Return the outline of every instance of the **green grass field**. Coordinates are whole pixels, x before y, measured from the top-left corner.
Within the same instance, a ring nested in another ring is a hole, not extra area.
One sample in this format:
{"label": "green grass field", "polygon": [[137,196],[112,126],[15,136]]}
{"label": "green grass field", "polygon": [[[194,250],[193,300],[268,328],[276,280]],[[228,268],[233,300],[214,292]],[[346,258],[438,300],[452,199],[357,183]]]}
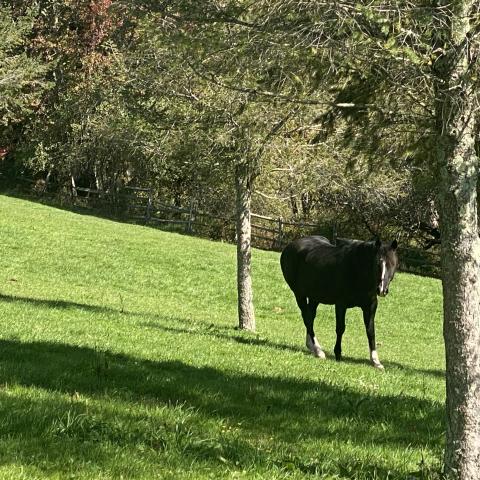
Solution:
{"label": "green grass field", "polygon": [[441,330],[441,290],[439,281],[405,274],[397,274],[388,297],[380,300],[376,321],[379,356],[387,370],[383,373],[369,366],[367,343],[360,310],[349,310],[343,346],[345,362],[334,362],[334,307],[319,307],[315,330],[329,357],[323,362],[306,353],[304,328],[294,298],[282,279],[278,253],[253,251],[257,335],[236,330],[235,246],[84,216],[0,195],[0,479],[157,479],[284,478],[367,479],[434,478],[440,466],[443,445],[444,357]]}

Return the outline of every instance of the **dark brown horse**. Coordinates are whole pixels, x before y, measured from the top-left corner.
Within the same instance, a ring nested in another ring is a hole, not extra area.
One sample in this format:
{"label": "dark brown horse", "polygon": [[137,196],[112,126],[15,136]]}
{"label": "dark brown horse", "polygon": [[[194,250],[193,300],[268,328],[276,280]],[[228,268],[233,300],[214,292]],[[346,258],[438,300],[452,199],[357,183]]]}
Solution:
{"label": "dark brown horse", "polygon": [[387,295],[390,283],[394,276],[398,263],[397,252],[397,241],[383,243],[379,240],[367,242],[339,238],[336,245],[332,245],[326,238],[319,236],[310,236],[293,241],[283,251],[281,257],[281,266],[284,277],[295,296],[307,331],[306,342],[307,347],[316,357],[325,358],[325,354],[317,340],[313,328],[318,304],[335,304],[337,337],[334,352],[337,360],[341,360],[342,351],[341,346],[342,337],[345,330],[345,316],[347,308],[358,307],[362,309],[370,352],[370,358],[374,367],[383,368],[376,350],[374,319],[377,307],[377,295],[383,296]]}

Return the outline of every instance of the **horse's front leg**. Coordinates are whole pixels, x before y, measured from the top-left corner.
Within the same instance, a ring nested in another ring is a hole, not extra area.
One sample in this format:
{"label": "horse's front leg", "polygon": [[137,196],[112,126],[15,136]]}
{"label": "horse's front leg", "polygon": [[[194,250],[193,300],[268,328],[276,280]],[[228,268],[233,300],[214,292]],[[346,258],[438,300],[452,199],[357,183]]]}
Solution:
{"label": "horse's front leg", "polygon": [[341,361],[342,351],[341,345],[342,341],[342,337],[345,331],[345,323],[346,307],[336,304],[335,306],[336,328],[336,343],[334,349],[335,357],[337,361]]}
{"label": "horse's front leg", "polygon": [[374,367],[380,369],[385,369],[379,360],[378,355],[376,348],[375,333],[375,325],[374,320],[376,312],[377,306],[377,299],[375,298],[370,305],[368,305],[362,308],[363,313],[363,317],[368,341],[370,353],[370,359]]}

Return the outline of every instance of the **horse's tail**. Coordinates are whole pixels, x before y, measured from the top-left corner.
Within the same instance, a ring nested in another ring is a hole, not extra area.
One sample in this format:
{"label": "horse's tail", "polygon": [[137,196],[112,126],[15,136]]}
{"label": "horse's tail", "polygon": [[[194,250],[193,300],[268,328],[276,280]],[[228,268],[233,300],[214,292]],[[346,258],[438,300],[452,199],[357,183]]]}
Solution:
{"label": "horse's tail", "polygon": [[286,282],[293,291],[295,282],[297,277],[298,265],[297,251],[293,244],[288,244],[282,252],[280,259],[280,263],[283,275]]}

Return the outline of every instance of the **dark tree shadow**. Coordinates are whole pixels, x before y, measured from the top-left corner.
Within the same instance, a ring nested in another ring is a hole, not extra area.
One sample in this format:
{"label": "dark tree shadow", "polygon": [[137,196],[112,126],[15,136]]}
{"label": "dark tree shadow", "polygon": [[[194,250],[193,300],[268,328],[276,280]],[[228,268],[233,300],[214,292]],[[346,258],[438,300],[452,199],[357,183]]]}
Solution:
{"label": "dark tree shadow", "polygon": [[20,303],[27,303],[37,307],[56,309],[77,309],[85,311],[89,311],[99,313],[116,313],[120,314],[121,310],[114,309],[107,307],[86,304],[63,300],[39,299],[28,297],[23,297],[11,295],[0,294],[0,301],[4,302],[13,303],[17,302]]}
{"label": "dark tree shadow", "polygon": [[[28,303],[37,306],[55,309],[78,309],[82,311],[87,311],[117,315],[132,316],[151,320],[142,324],[143,327],[172,333],[204,336],[208,336],[237,343],[296,353],[311,354],[302,346],[295,346],[287,344],[274,342],[270,340],[253,336],[249,334],[242,335],[237,328],[203,323],[202,327],[194,330],[187,328],[179,328],[171,324],[182,324],[189,325],[189,321],[183,318],[173,317],[143,312],[135,312],[102,306],[92,305],[70,301],[62,300],[41,299],[0,294],[0,301],[11,302]],[[421,374],[441,378],[445,378],[445,371],[432,369],[417,369],[396,362],[384,361],[385,368],[393,367],[410,374]],[[344,356],[341,361],[351,364],[370,366],[370,362],[365,358],[356,358]],[[330,356],[327,351],[327,357],[334,357]]]}
{"label": "dark tree shadow", "polygon": [[286,441],[293,441],[299,437],[335,437],[338,432],[329,432],[328,423],[334,419],[349,418],[354,419],[344,433],[350,440],[363,439],[373,424],[381,423],[388,426],[387,433],[377,442],[407,446],[427,443],[432,434],[439,436],[442,430],[443,407],[426,399],[420,399],[403,394],[397,396],[367,395],[324,382],[289,379],[248,374],[227,373],[210,367],[195,367],[176,361],[154,362],[87,348],[46,342],[24,343],[13,341],[0,341],[1,382],[41,388],[71,394],[75,392],[93,396],[106,394],[133,402],[147,400],[167,404],[184,403],[210,416],[230,419],[234,422],[242,422],[246,428],[259,433],[273,433]]}
{"label": "dark tree shadow", "polygon": [[208,336],[224,340],[231,341],[245,345],[257,346],[284,351],[289,351],[294,353],[298,353],[302,352],[310,355],[310,353],[305,349],[286,344],[276,343],[264,338],[253,337],[251,333],[247,333],[244,335],[240,335],[237,328],[230,327],[220,328],[218,326],[208,327],[201,330],[197,330],[193,331],[188,329],[162,325],[157,322],[148,322],[141,325],[146,328],[154,329],[171,333],[182,334],[191,334],[201,336]]}
{"label": "dark tree shadow", "polygon": [[[202,330],[198,329],[194,330],[163,325],[157,322],[148,322],[141,325],[144,327],[172,333],[185,334],[203,336],[210,336],[224,340],[236,342],[242,344],[263,347],[283,351],[289,351],[293,353],[303,353],[308,356],[312,355],[305,347],[273,342],[267,339],[250,336],[252,334],[239,335],[238,330],[230,327],[220,328],[217,326],[211,328],[207,327]],[[423,369],[413,368],[396,362],[388,361],[383,361],[385,368],[396,368],[406,373],[414,375],[426,375],[441,378],[445,377],[445,370]],[[370,361],[366,358],[358,358],[343,356],[341,362],[354,365],[363,365],[372,369]],[[334,354],[327,351],[326,354],[328,360],[334,360]]]}
{"label": "dark tree shadow", "polygon": [[[436,369],[422,369],[410,367],[406,365],[391,361],[385,360],[384,362],[382,359],[383,366],[387,369],[395,368],[403,372],[414,375],[423,375],[430,376],[438,378],[445,378],[445,371]],[[358,358],[343,356],[341,361],[353,365],[361,365],[370,366],[370,361],[366,358]]]}

